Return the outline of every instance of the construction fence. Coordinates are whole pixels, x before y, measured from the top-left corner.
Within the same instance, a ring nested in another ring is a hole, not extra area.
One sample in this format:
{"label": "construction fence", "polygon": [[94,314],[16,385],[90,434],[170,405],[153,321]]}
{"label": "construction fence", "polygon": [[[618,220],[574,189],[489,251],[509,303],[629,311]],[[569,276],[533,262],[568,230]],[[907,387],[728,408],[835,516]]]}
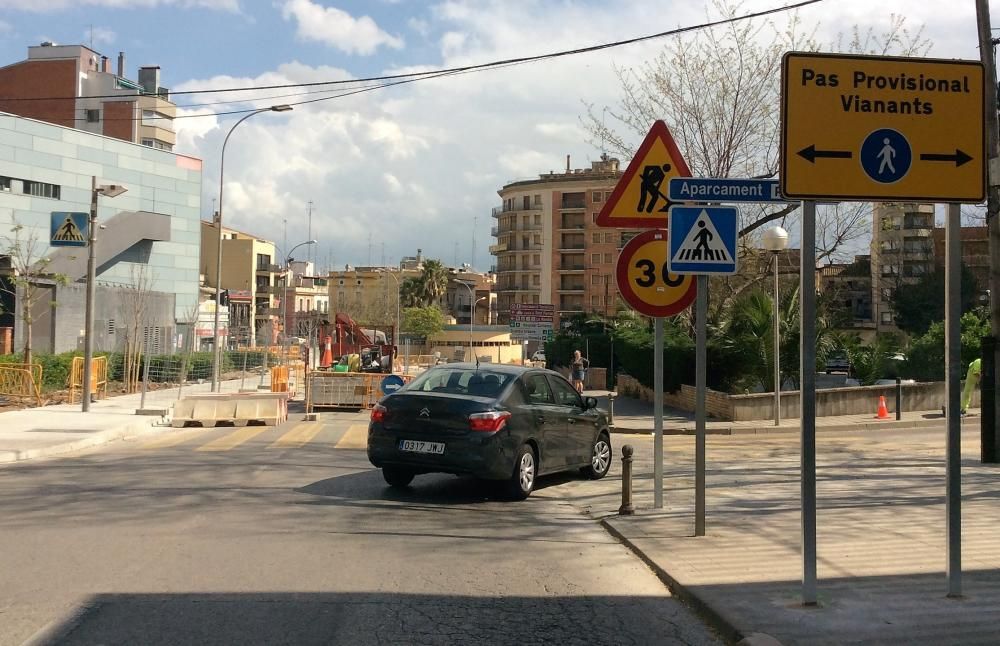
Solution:
{"label": "construction fence", "polygon": [[21,400],[33,400],[37,405],[41,405],[42,366],[38,364],[12,364],[0,364],[0,395]]}
{"label": "construction fence", "polygon": [[[306,410],[309,414],[318,408],[335,408],[370,409],[384,394],[381,389],[382,380],[390,375],[378,373],[312,371],[307,374],[306,391]],[[396,375],[406,383],[413,379],[408,375]]]}

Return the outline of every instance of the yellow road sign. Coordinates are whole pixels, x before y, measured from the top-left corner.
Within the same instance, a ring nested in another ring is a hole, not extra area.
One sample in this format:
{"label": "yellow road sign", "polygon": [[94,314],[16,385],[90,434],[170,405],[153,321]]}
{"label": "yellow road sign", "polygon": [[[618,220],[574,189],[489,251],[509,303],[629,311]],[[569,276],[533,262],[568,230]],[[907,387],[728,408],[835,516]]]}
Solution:
{"label": "yellow road sign", "polygon": [[669,180],[673,177],[690,177],[690,172],[665,123],[659,119],[653,125],[598,215],[596,224],[602,227],[643,228],[666,227],[670,203],[668,199]]}
{"label": "yellow road sign", "polygon": [[696,283],[694,276],[669,273],[667,267],[668,247],[666,230],[652,229],[643,232],[630,240],[621,251],[617,262],[616,275],[620,292],[625,301],[638,312],[653,317],[663,317],[672,316],[682,311],[692,303],[696,294]]}
{"label": "yellow road sign", "polygon": [[787,198],[845,200],[891,200],[953,202],[981,202],[985,197],[984,71],[980,62],[968,61],[787,52],[782,67],[781,193]]}

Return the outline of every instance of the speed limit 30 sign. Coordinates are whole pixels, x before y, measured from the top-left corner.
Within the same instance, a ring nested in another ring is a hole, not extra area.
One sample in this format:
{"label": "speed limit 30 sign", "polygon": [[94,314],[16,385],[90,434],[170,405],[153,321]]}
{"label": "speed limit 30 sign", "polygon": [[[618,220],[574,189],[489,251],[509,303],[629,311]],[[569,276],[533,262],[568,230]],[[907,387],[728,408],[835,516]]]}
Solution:
{"label": "speed limit 30 sign", "polygon": [[631,239],[623,248],[618,259],[616,273],[618,286],[624,300],[639,313],[653,317],[664,317],[676,315],[688,307],[694,300],[696,293],[696,282],[694,276],[668,273],[667,261],[669,253],[667,231],[653,228],[644,232]]}

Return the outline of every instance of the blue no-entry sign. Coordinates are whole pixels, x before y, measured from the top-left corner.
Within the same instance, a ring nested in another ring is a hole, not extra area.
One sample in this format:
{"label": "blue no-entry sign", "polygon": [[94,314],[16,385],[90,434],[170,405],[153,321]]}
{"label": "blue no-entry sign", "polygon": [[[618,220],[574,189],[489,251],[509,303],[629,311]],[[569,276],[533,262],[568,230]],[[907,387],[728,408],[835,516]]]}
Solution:
{"label": "blue no-entry sign", "polygon": [[380,387],[382,392],[387,395],[395,392],[402,388],[405,383],[402,377],[398,375],[386,375],[381,382]]}
{"label": "blue no-entry sign", "polygon": [[669,211],[668,240],[669,244],[668,259],[669,272],[676,274],[735,274],[737,269],[737,255],[736,248],[738,212],[737,207],[672,206]]}

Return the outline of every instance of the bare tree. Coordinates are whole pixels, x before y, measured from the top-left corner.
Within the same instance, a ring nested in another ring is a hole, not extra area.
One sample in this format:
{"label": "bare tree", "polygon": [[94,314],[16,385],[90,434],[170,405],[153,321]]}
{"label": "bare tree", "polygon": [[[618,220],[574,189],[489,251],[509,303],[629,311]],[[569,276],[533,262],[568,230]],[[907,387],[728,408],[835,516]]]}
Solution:
{"label": "bare tree", "polygon": [[124,287],[121,298],[125,319],[125,335],[123,351],[123,373],[124,391],[130,393],[138,391],[140,369],[144,349],[143,344],[146,337],[143,333],[148,326],[148,305],[152,282],[148,272],[148,266],[143,264],[132,266],[130,284]]}
{"label": "bare tree", "polygon": [[[780,69],[782,53],[789,50],[819,51],[814,29],[804,34],[800,20],[793,11],[782,26],[770,21],[744,20],[697,32],[691,38],[671,40],[656,57],[640,68],[614,68],[622,91],[618,106],[604,107],[586,104],[587,113],[582,119],[593,143],[627,158],[633,157],[636,136],[642,137],[657,118],[666,120],[692,172],[695,176],[764,178],[777,176],[779,166],[780,104]],[[890,26],[884,33],[854,29],[849,38],[840,37],[837,48],[852,52],[909,55],[925,53],[930,48],[921,28],[913,33],[905,28],[905,17],[892,16]],[[844,209],[826,209],[818,216],[823,258],[836,255],[840,246],[863,235],[865,219]],[[746,237],[768,222],[788,219],[799,206],[794,204],[778,207],[758,205],[740,206],[740,237]],[[734,18],[742,14],[740,1],[714,0],[713,6],[720,15]]]}
{"label": "bare tree", "polygon": [[[11,234],[3,237],[4,254],[10,259],[10,273],[8,279],[2,283],[1,289],[12,295],[16,303],[15,308],[16,316],[22,321],[23,339],[23,363],[30,365],[33,361],[33,333],[34,314],[37,305],[50,295],[51,284],[62,285],[67,283],[66,277],[58,274],[51,274],[48,270],[51,259],[42,255],[48,247],[41,241],[37,230],[27,228],[15,220],[10,230]],[[55,308],[57,304],[53,299],[47,304],[51,308]]]}

